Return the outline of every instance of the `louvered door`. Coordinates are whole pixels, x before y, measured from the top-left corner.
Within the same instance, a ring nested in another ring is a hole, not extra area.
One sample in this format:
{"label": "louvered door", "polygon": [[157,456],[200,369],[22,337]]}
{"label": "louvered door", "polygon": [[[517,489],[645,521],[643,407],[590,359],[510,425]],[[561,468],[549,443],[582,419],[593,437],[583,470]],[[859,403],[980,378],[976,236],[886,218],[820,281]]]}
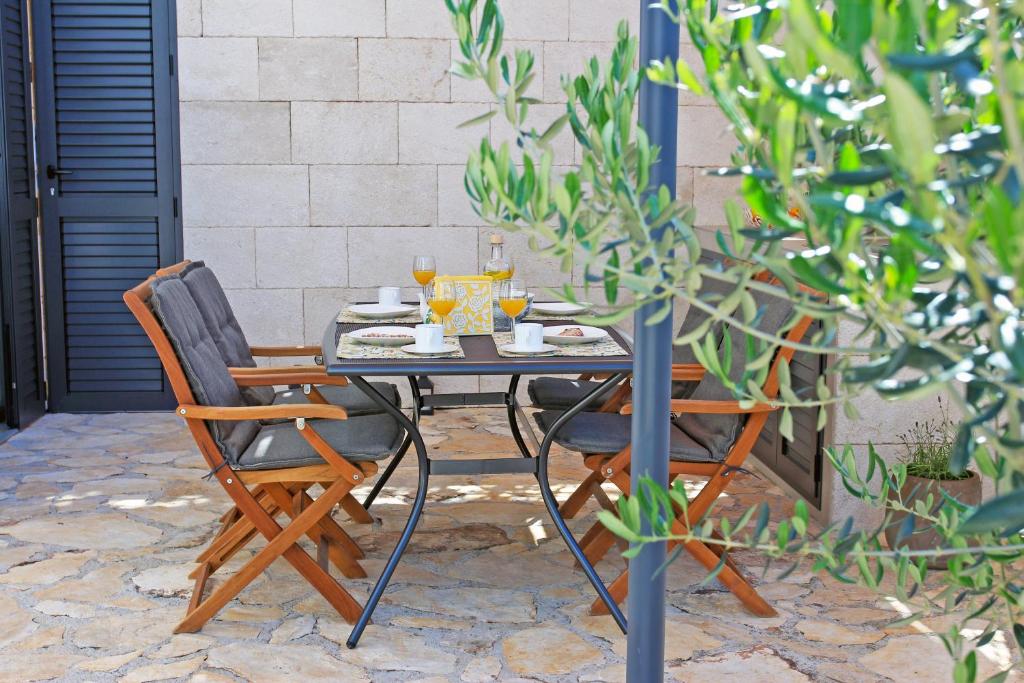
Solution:
{"label": "louvered door", "polygon": [[181,242],[178,217],[177,98],[174,74],[174,3],[163,0],[35,0],[34,5],[37,46],[36,80],[39,95],[40,169],[51,404],[56,411],[145,410],[170,406],[170,392],[155,352],[121,300],[122,293],[161,266],[180,260]]}
{"label": "louvered door", "polygon": [[0,0],[0,91],[2,95],[2,116],[0,185],[4,193],[0,214],[0,241],[3,300],[4,392],[8,425],[24,427],[44,412],[46,399],[43,370],[36,215],[37,211],[33,177],[30,68],[27,12],[23,0]]}

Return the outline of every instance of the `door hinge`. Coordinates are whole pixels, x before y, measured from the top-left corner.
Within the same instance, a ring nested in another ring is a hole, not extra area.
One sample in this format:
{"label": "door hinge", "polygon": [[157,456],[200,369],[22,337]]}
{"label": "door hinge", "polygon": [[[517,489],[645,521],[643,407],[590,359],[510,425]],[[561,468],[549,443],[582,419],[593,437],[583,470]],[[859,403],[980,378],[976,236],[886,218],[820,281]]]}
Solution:
{"label": "door hinge", "polygon": [[175,73],[175,66],[174,55],[168,55],[169,65],[169,74],[173,76]]}
{"label": "door hinge", "polygon": [[178,197],[174,197],[173,200],[173,217],[176,218],[179,216],[178,199]]}

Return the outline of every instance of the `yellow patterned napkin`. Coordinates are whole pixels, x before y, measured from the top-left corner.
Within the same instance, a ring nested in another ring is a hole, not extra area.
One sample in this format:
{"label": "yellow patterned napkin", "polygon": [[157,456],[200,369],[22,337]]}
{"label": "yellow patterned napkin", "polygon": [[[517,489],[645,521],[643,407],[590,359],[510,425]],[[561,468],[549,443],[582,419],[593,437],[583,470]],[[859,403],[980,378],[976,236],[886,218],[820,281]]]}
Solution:
{"label": "yellow patterned napkin", "polygon": [[434,281],[450,281],[455,283],[456,303],[455,308],[444,320],[444,335],[476,335],[489,334],[494,331],[493,310],[493,279],[489,276],[438,276]]}

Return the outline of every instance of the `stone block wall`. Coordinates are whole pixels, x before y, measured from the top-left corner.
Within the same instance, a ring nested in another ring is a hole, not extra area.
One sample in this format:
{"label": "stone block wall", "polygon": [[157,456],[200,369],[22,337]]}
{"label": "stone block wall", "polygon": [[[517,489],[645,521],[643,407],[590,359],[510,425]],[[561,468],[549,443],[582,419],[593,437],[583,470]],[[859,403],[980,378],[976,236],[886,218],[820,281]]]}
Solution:
{"label": "stone block wall", "polygon": [[[186,257],[205,259],[219,272],[253,344],[318,342],[325,324],[346,299],[374,296],[376,286],[412,283],[410,268],[413,255],[433,252],[443,273],[476,273],[486,259],[489,230],[471,208],[461,182],[467,153],[487,134],[496,142],[510,137],[509,127],[496,117],[489,125],[458,129],[458,124],[481,113],[489,105],[486,90],[447,73],[457,50],[443,0],[178,0],[184,235]],[[637,31],[639,3],[619,0],[505,0],[508,48],[530,48],[536,56],[535,95],[545,101],[530,111],[539,128],[563,112],[560,75],[578,71],[590,56],[609,56],[617,21],[626,17]],[[727,163],[734,139],[712,103],[683,94],[680,99],[679,194],[690,200],[699,194],[700,223],[710,226],[722,224],[721,203],[734,185],[701,176],[700,168]],[[524,240],[510,235],[507,240],[520,271],[534,287],[562,284],[568,276],[581,285],[580,273],[560,274],[556,263],[530,256]],[[558,161],[567,166],[579,156],[568,129],[557,143]],[[699,62],[692,46],[683,45],[683,52]]]}

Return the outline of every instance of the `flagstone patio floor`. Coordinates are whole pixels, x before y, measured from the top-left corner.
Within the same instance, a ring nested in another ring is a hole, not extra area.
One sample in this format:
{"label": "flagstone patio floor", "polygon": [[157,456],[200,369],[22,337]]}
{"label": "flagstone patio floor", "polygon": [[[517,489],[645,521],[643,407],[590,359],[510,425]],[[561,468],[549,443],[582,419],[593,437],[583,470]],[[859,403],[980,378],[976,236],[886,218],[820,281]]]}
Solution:
{"label": "flagstone patio floor", "polygon": [[[49,415],[0,446],[0,680],[143,681],[165,680],[230,681],[621,681],[625,678],[625,640],[609,618],[587,615],[593,594],[547,517],[535,481],[527,475],[435,478],[431,486],[426,511],[410,548],[358,648],[343,647],[350,628],[285,562],[278,562],[197,634],[170,634],[185,610],[193,558],[210,538],[229,500],[216,483],[202,480],[203,464],[181,422],[173,414],[115,414],[111,415]],[[777,618],[761,619],[748,615],[722,586],[702,583],[703,572],[684,555],[668,569],[667,667],[671,681],[824,681],[949,680],[952,665],[930,628],[942,628],[942,620],[887,629],[906,609],[897,601],[798,570],[781,581],[761,580],[759,590],[780,610]],[[407,459],[373,509],[380,524],[359,526],[335,515],[366,551],[370,579],[341,581],[362,602],[407,517],[415,485],[414,457]],[[451,457],[507,454],[512,445],[503,410],[444,411],[423,420],[428,447]],[[793,502],[764,480],[743,474],[721,502],[719,512],[736,516],[747,506],[766,500],[778,515]],[[553,456],[552,480],[561,498],[586,474],[579,456],[561,451]],[[1006,641],[996,638],[980,652],[981,674],[1007,663]],[[597,566],[609,581],[623,566],[616,554]],[[593,506],[570,524],[578,535],[593,521]],[[757,572],[757,557],[737,557]],[[231,563],[236,566],[252,555],[250,549]]]}

